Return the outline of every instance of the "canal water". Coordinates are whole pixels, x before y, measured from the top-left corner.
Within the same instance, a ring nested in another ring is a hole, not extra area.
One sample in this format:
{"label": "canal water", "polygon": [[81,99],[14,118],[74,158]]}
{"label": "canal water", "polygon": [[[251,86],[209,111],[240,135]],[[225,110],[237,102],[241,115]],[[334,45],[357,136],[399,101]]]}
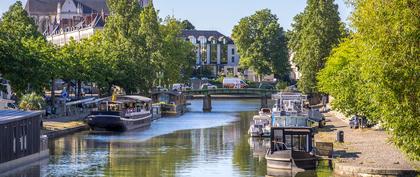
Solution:
{"label": "canal water", "polygon": [[49,158],[40,162],[18,169],[6,174],[7,177],[22,176],[115,176],[138,177],[173,177],[177,176],[186,177],[260,177],[268,175],[293,176],[332,176],[328,168],[320,167],[316,171],[298,172],[282,172],[267,170],[264,155],[268,140],[252,139],[246,134],[253,115],[257,112],[260,105],[260,100],[238,99],[240,100],[212,100],[213,110],[210,114],[202,112],[202,100],[193,100],[189,112],[182,116],[171,118],[163,118],[153,122],[150,128],[117,134],[109,133],[92,133],[87,131],[68,136],[49,142],[50,154]]}

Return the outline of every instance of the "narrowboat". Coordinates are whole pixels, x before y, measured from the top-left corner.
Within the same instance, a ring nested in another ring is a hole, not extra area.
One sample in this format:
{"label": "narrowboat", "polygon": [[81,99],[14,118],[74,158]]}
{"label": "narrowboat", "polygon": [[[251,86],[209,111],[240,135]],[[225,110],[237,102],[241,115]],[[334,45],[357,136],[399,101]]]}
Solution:
{"label": "narrowboat", "polygon": [[97,131],[126,131],[139,128],[150,126],[152,117],[151,110],[151,99],[146,97],[133,95],[117,95],[100,100],[98,104],[98,110],[91,113],[88,117],[87,122],[91,129]]}
{"label": "narrowboat", "polygon": [[181,92],[171,91],[158,91],[160,92],[156,92],[152,93],[152,99],[154,104],[160,104],[161,106],[161,112],[162,116],[176,116],[181,115],[186,112],[187,108],[186,96]]}
{"label": "narrowboat", "polygon": [[300,169],[304,170],[316,168],[316,158],[313,152],[313,144],[314,132],[311,127],[272,127],[271,132],[270,143],[270,147],[267,151],[265,157],[267,161],[267,169],[278,169],[283,170]]}

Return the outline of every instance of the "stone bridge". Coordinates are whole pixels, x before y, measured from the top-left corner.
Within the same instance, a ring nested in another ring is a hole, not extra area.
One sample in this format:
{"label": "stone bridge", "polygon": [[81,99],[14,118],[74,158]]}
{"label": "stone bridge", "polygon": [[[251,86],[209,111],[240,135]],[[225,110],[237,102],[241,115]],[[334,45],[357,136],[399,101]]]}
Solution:
{"label": "stone bridge", "polygon": [[214,95],[247,95],[259,97],[261,98],[261,107],[267,107],[268,98],[271,98],[272,94],[279,92],[276,90],[261,89],[251,88],[233,89],[223,88],[218,88],[216,89],[207,89],[193,90],[183,91],[183,92],[186,96],[190,96],[203,95],[203,111],[206,112],[210,112],[212,109],[211,100],[211,96]]}

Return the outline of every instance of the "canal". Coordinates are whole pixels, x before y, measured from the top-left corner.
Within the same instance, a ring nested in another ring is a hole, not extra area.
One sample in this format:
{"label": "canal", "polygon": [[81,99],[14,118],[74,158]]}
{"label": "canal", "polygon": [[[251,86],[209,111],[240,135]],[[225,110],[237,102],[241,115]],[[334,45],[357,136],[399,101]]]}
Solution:
{"label": "canal", "polygon": [[[119,134],[83,132],[57,139],[49,143],[50,157],[42,162],[27,166],[6,174],[7,177],[22,176],[110,176],[157,177],[161,176],[168,177],[177,176],[198,177],[216,176],[231,177],[254,176],[261,177],[267,175],[267,171],[264,156],[267,140],[250,139],[247,133],[252,116],[256,113],[260,105],[260,100],[238,99],[240,100],[213,100],[213,111],[209,113],[202,113],[202,100],[192,100],[191,111],[183,116],[171,118],[163,118],[153,122],[151,127],[143,130],[137,130]],[[326,168],[320,168],[316,171],[310,171],[298,174],[295,176],[331,176],[330,170]],[[291,176],[287,173],[279,173],[283,176]]]}

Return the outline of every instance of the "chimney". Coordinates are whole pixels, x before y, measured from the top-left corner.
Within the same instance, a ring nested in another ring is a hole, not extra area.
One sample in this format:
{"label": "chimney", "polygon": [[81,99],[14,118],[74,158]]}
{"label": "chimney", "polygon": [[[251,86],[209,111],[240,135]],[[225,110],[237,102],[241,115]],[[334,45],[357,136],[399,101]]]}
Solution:
{"label": "chimney", "polygon": [[60,23],[61,19],[61,4],[59,1],[57,4],[57,23]]}

